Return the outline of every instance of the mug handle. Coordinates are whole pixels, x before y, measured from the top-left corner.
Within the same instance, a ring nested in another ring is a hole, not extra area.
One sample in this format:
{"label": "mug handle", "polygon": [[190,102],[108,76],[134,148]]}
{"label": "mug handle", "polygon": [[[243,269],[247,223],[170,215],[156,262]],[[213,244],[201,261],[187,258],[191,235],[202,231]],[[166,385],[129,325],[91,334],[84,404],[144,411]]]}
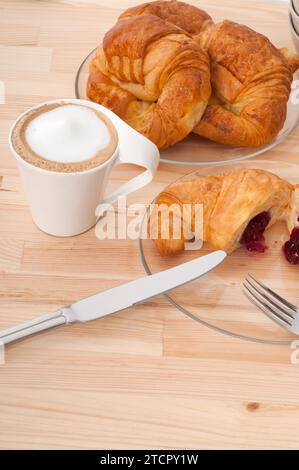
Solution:
{"label": "mug handle", "polygon": [[105,109],[105,111],[114,124],[117,130],[119,138],[119,143],[118,156],[113,166],[120,164],[134,164],[145,168],[146,170],[122,185],[109,196],[105,198],[96,208],[96,217],[98,218],[116,201],[118,197],[127,195],[145,186],[152,181],[158,167],[160,158],[159,151],[155,144],[129,126],[117,116],[109,110]]}

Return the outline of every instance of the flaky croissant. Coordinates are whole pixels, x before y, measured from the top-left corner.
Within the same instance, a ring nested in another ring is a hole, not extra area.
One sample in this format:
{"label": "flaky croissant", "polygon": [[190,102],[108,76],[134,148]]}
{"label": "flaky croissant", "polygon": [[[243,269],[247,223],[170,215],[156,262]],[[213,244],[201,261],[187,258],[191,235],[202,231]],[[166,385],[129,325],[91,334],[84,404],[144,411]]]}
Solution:
{"label": "flaky croissant", "polygon": [[[222,249],[229,253],[233,251],[242,244],[246,245],[249,250],[259,250],[257,243],[261,243],[263,239],[263,232],[280,219],[285,220],[290,231],[298,224],[298,188],[269,172],[257,169],[242,169],[230,173],[190,178],[190,181],[182,180],[170,185],[157,197],[149,218],[148,231],[150,236],[154,241],[161,255],[169,255],[178,253],[183,251],[187,242],[192,240],[197,230],[195,226],[196,218],[196,213],[202,206],[203,224],[203,240],[216,249]],[[180,228],[179,232],[174,230],[175,225]],[[184,210],[192,207],[191,213]],[[187,213],[192,217],[186,217]]]}
{"label": "flaky croissant", "polygon": [[116,24],[104,37],[103,45],[98,48],[96,56],[90,66],[87,94],[90,99],[111,109],[133,127],[154,142],[160,148],[172,145],[186,137],[192,130],[203,114],[211,94],[209,57],[188,34],[177,26],[151,14],[145,14],[137,17],[120,19]]}
{"label": "flaky croissant", "polygon": [[266,37],[245,26],[228,21],[224,21],[215,25],[210,25],[200,34],[200,44],[210,55],[213,95],[204,115],[195,128],[194,132],[204,137],[220,143],[236,146],[259,146],[270,142],[279,132],[283,127],[286,117],[287,104],[290,94],[293,74],[299,67],[299,56],[290,55],[287,49],[278,50]]}
{"label": "flaky croissant", "polygon": [[144,3],[128,9],[119,16],[119,19],[125,19],[147,14],[154,15],[162,19],[179,27],[193,37],[198,43],[200,33],[213,24],[212,19],[208,13],[199,8],[184,2],[175,0],[157,0],[150,2]]}
{"label": "flaky croissant", "polygon": [[[104,41],[91,65],[87,94],[89,98],[110,108],[136,129],[151,139],[160,147],[166,147],[183,139],[192,129],[194,122],[194,132],[213,141],[234,146],[258,146],[270,142],[282,128],[286,118],[286,108],[290,93],[292,75],[299,67],[299,57],[292,55],[285,49],[279,50],[264,36],[242,25],[226,21],[215,24],[207,13],[191,5],[174,0],[159,0],[130,8],[121,15],[117,24],[106,35]],[[213,93],[207,109],[206,104],[210,91],[208,84],[207,58],[202,50],[207,51],[211,62],[211,77]]]}

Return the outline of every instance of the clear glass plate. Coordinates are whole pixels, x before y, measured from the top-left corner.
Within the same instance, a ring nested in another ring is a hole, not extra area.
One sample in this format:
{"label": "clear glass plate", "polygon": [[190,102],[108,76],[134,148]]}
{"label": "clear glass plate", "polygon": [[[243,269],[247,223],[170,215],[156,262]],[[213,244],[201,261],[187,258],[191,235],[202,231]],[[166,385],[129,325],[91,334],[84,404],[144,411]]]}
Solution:
{"label": "clear glass plate", "polygon": [[[251,341],[273,344],[291,344],[295,337],[273,322],[249,302],[242,292],[242,283],[245,277],[249,273],[268,285],[295,304],[299,306],[299,291],[298,287],[299,273],[299,266],[290,265],[285,259],[282,250],[282,245],[288,238],[288,233],[284,223],[279,223],[266,232],[266,241],[269,248],[264,254],[250,253],[244,248],[239,249],[227,257],[223,263],[201,278],[179,288],[165,295],[169,302],[183,313],[197,321],[224,334]],[[263,161],[247,161],[215,167],[204,167],[181,178],[181,181],[192,179],[196,176],[229,172],[241,168],[260,168],[274,173],[292,183],[299,183],[299,166],[285,162]],[[161,257],[152,240],[139,238],[139,245],[142,263],[148,275],[177,265],[213,251],[206,244],[200,251],[187,251],[176,256]],[[143,225],[140,233],[146,233],[147,214],[143,220]]]}
{"label": "clear glass plate", "polygon": [[[194,134],[192,134],[181,142],[167,149],[161,150],[161,161],[168,164],[183,165],[200,166],[213,165],[252,158],[262,154],[275,147],[287,137],[293,130],[299,122],[299,105],[293,104],[290,99],[288,105],[287,118],[283,128],[276,138],[269,144],[256,148],[241,147],[237,148],[215,143]],[[76,76],[75,85],[75,93],[77,98],[83,99],[87,99],[86,91],[88,76],[89,65],[96,52],[95,48],[85,59],[79,68]]]}

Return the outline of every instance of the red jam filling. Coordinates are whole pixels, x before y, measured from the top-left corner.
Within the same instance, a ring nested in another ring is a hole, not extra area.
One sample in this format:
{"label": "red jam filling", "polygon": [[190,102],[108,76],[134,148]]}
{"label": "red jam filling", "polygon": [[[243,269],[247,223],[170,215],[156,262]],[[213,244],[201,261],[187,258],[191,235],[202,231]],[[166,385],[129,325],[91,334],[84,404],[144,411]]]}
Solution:
{"label": "red jam filling", "polygon": [[247,226],[240,240],[240,244],[245,245],[248,251],[253,251],[257,252],[262,253],[266,251],[267,247],[264,242],[264,234],[265,230],[269,223],[271,219],[270,213],[265,211],[259,214],[252,219]]}
{"label": "red jam filling", "polygon": [[291,234],[290,240],[285,243],[283,247],[283,250],[286,258],[288,262],[294,265],[299,264],[299,227],[295,227],[297,228],[294,228]]}

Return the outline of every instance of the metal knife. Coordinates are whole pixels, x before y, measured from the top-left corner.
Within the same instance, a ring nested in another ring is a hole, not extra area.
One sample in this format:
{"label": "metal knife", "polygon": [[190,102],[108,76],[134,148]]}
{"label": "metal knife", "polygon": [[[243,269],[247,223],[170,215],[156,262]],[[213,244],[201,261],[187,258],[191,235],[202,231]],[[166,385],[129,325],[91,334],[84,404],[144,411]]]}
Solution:
{"label": "metal knife", "polygon": [[59,325],[91,321],[133,306],[198,278],[211,270],[219,264],[225,259],[226,255],[225,251],[217,251],[164,271],[137,279],[130,282],[96,294],[76,302],[69,306],[63,307],[53,313],[39,317],[35,319],[5,330],[0,331],[0,344],[4,345],[28,336]]}

